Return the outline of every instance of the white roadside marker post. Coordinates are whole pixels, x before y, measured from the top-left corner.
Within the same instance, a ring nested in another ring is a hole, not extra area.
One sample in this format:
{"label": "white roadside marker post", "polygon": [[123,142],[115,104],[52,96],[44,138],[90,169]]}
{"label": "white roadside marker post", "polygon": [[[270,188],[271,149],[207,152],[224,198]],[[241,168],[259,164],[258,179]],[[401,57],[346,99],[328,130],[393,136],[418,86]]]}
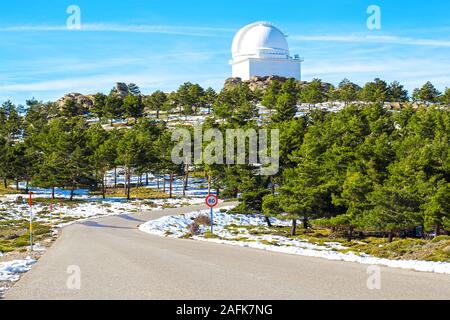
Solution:
{"label": "white roadside marker post", "polygon": [[33,250],[33,233],[32,216],[32,204],[33,206],[32,197],[32,192],[30,192],[29,195],[29,224],[30,242],[30,252],[34,251]]}
{"label": "white roadside marker post", "polygon": [[53,231],[53,204],[54,203],[50,202],[50,222],[52,233]]}

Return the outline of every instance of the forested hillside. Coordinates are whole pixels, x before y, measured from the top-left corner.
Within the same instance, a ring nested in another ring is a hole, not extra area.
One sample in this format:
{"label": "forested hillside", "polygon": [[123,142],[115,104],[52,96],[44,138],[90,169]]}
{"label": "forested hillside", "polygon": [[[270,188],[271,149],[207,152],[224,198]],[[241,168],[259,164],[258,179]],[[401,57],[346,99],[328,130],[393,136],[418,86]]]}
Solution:
{"label": "forested hillside", "polygon": [[[184,176],[187,184],[189,173],[207,176],[211,188],[224,198],[239,198],[241,204],[236,210],[246,213],[256,213],[293,219],[292,231],[295,235],[296,221],[301,219],[305,228],[310,220],[326,227],[345,230],[351,238],[355,232],[384,233],[391,239],[396,234],[409,234],[420,227],[437,235],[450,231],[450,88],[441,94],[430,82],[415,90],[410,98],[399,82],[388,83],[378,79],[361,87],[345,79],[336,87],[316,79],[309,83],[273,80],[264,90],[251,90],[249,84],[239,81],[219,92],[189,83],[183,84],[177,91],[170,93],[157,91],[145,96],[135,84],[113,89],[108,95],[100,93],[92,95],[92,105],[73,96],[56,102],[43,103],[32,98],[24,108],[7,101],[0,107],[0,174],[5,190],[25,180],[27,186],[50,188],[61,187],[74,190],[83,186],[106,194],[105,177],[107,171],[120,167],[127,173],[126,193],[130,198],[131,177],[151,172],[167,175],[170,184],[177,177]],[[280,129],[280,172],[273,176],[258,176],[253,165],[175,165],[171,160],[171,129],[181,126],[191,128],[182,121],[193,114],[203,118],[203,129],[216,128],[223,132],[231,128],[257,128]],[[334,112],[316,106],[325,102],[345,106]],[[398,104],[396,108],[386,107],[386,102]],[[261,104],[267,112],[261,115]]]}

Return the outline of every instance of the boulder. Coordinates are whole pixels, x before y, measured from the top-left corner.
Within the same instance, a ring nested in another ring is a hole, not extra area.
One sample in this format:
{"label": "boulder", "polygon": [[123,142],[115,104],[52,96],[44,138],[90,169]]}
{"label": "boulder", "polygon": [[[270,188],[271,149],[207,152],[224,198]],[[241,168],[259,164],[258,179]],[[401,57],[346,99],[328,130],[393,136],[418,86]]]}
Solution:
{"label": "boulder", "polygon": [[121,82],[117,82],[114,89],[113,89],[115,92],[116,93],[123,98],[125,98],[129,93],[129,89],[127,84]]}
{"label": "boulder", "polygon": [[67,94],[65,96],[56,101],[57,106],[61,108],[65,103],[68,99],[75,101],[75,102],[83,107],[88,110],[93,106],[93,101],[92,97],[86,96],[79,93],[73,93],[75,92]]}

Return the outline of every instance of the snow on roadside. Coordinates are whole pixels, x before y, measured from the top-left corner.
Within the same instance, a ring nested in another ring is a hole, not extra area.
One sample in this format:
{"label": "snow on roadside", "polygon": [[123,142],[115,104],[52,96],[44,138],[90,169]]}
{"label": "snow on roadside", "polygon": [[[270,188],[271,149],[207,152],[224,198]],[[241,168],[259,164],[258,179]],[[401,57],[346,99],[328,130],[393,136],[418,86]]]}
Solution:
{"label": "snow on roadside", "polygon": [[19,280],[21,272],[22,274],[30,270],[32,265],[36,263],[36,259],[28,258],[24,260],[16,260],[5,262],[0,262],[0,281],[7,281],[14,282]]}
{"label": "snow on roadside", "polygon": [[[204,198],[185,198],[163,199],[152,199],[141,201],[136,201],[128,202],[117,199],[98,200],[82,197],[80,202],[75,202],[72,204],[53,204],[53,212],[50,217],[49,204],[41,203],[35,203],[33,207],[33,221],[36,221],[49,224],[52,222],[54,228],[51,234],[55,236],[59,233],[58,229],[74,223],[84,221],[88,219],[95,219],[110,215],[120,215],[162,209],[166,207],[179,207],[187,205],[192,205],[204,203]],[[23,260],[13,260],[4,262],[0,262],[0,297],[7,291],[10,285],[2,286],[2,282],[4,283],[15,282],[19,280],[21,274],[29,271],[36,260],[31,258]],[[26,203],[18,205],[15,201],[19,195],[17,194],[11,194],[1,197],[0,202],[0,220],[6,221],[10,220],[12,225],[18,222],[29,219],[29,207]],[[47,249],[36,242],[33,247],[34,252],[42,253]],[[0,252],[0,257],[5,261],[9,254]],[[49,196],[39,194],[39,198]]]}
{"label": "snow on roadside", "polygon": [[[450,274],[450,263],[413,260],[393,260],[375,257],[365,254],[358,254],[351,252],[340,252],[336,251],[347,248],[336,242],[330,242],[322,244],[314,244],[302,239],[291,239],[286,237],[263,234],[256,235],[249,233],[249,227],[264,227],[266,223],[263,217],[255,215],[230,214],[216,210],[214,214],[214,234],[219,238],[209,238],[202,235],[206,230],[205,226],[200,226],[200,235],[192,236],[192,239],[203,241],[247,247],[288,254],[324,258],[324,259],[359,263],[371,265],[381,265],[391,267],[420,271]],[[209,215],[209,210],[203,210],[175,216],[168,216],[142,224],[139,228],[142,231],[154,235],[180,238],[188,233],[187,227],[191,224],[193,219],[200,215]],[[287,226],[291,222],[271,218],[272,225],[280,225]],[[233,229],[239,232],[237,235],[230,232],[229,225],[233,225]],[[233,207],[225,207],[224,209],[230,209]]]}
{"label": "snow on roadside", "polygon": [[[204,198],[185,198],[163,199],[153,199],[127,202],[122,199],[117,198],[112,198],[104,200],[96,200],[87,198],[78,199],[82,202],[75,202],[72,204],[61,204],[57,203],[53,204],[53,211],[50,217],[49,204],[41,203],[34,203],[33,210],[34,221],[45,222],[49,223],[51,219],[61,227],[66,224],[60,224],[60,219],[69,218],[75,220],[122,214],[136,213],[144,211],[159,210],[165,207],[180,207],[186,205],[190,205],[199,204],[204,202]],[[3,197],[3,201],[0,201],[0,217],[5,220],[28,219],[29,215],[29,207],[26,203],[18,204],[14,201],[19,195],[15,195],[8,195]],[[41,197],[41,195],[36,196]]]}

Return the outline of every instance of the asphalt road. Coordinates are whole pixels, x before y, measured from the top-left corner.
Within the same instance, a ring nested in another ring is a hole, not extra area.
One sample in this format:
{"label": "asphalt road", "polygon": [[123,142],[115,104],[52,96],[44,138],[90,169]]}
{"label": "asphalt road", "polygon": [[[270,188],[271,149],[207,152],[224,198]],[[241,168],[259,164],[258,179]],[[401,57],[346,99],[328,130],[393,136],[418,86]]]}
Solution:
{"label": "asphalt road", "polygon": [[[276,253],[247,248],[189,240],[164,238],[143,233],[136,227],[146,221],[166,215],[179,214],[206,207],[194,206],[140,214],[108,217],[72,225],[64,229],[61,236],[39,261],[6,295],[6,299],[450,299],[450,276],[381,267],[381,289],[370,290],[367,286],[367,265]],[[80,289],[72,280],[79,267]]]}

